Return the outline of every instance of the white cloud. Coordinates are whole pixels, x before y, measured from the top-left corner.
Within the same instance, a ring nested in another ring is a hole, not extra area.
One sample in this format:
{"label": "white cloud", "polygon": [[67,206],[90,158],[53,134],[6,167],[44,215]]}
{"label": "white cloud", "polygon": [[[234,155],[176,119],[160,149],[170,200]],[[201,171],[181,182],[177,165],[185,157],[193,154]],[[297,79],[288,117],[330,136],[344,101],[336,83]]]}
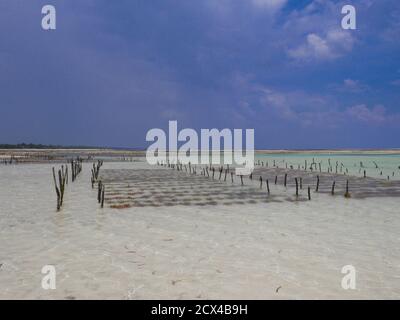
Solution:
{"label": "white cloud", "polygon": [[287,120],[294,120],[298,117],[291,107],[287,97],[283,94],[279,92],[274,91],[266,88],[261,91],[263,91],[264,95],[261,99],[262,103],[268,108],[272,108],[275,113],[280,117]]}
{"label": "white cloud", "polygon": [[336,121],[338,117],[334,116],[336,112],[334,108],[335,102],[324,96],[309,93],[302,91],[286,91],[286,92],[260,86],[259,91],[261,94],[260,102],[264,107],[268,114],[272,115],[287,121],[296,122],[304,126],[319,125],[323,124],[332,127],[336,125]]}
{"label": "white cloud", "polygon": [[312,33],[312,34],[307,35],[306,44],[302,45],[295,49],[289,51],[289,55],[294,58],[299,59],[308,59],[313,57],[318,58],[329,58],[333,56],[326,40],[323,39],[316,34]]}
{"label": "white cloud", "polygon": [[359,81],[350,79],[345,79],[344,82],[344,86],[351,89],[358,88],[359,86]]}
{"label": "white cloud", "polygon": [[346,110],[346,113],[352,117],[362,122],[364,122],[372,124],[379,124],[383,123],[388,120],[387,118],[386,111],[385,107],[381,105],[374,106],[374,107],[370,109],[364,104],[359,104],[361,105],[356,105],[351,107]]}
{"label": "white cloud", "polygon": [[329,0],[314,0],[304,7],[297,9],[291,11],[282,27],[291,38],[291,43],[288,44],[286,51],[289,57],[296,61],[306,61],[310,62],[321,61],[330,61],[339,58],[352,51],[354,45],[356,41],[357,34],[351,30],[343,30],[340,25],[341,17],[341,3],[334,2]]}
{"label": "white cloud", "polygon": [[388,113],[386,108],[382,105],[376,105],[370,108],[365,104],[360,104],[349,107],[343,110],[331,97],[312,94],[302,91],[291,91],[285,92],[263,87],[258,89],[261,94],[260,102],[270,116],[274,116],[287,121],[298,123],[304,127],[314,127],[323,126],[329,128],[336,128],[346,123],[352,123],[357,122],[372,125],[385,125],[398,124],[400,121],[400,113]]}
{"label": "white cloud", "polygon": [[216,13],[223,16],[230,16],[234,15],[235,11],[239,10],[239,12],[242,12],[242,9],[248,6],[258,10],[261,10],[266,13],[271,13],[273,14],[277,12],[285,6],[288,0],[206,0],[206,5]]}
{"label": "white cloud", "polygon": [[350,92],[357,93],[366,91],[370,89],[371,88],[367,85],[363,83],[358,80],[349,79],[345,79],[343,83],[344,87],[345,90]]}
{"label": "white cloud", "polygon": [[338,91],[342,92],[357,93],[364,92],[370,89],[371,88],[367,85],[358,80],[356,80],[348,78],[343,80],[343,83],[330,85],[329,88]]}
{"label": "white cloud", "polygon": [[338,58],[351,51],[353,47],[354,40],[351,34],[343,30],[338,30],[334,29],[328,31],[324,37],[314,33],[311,33],[307,35],[305,43],[293,49],[288,49],[288,55],[295,60],[307,61],[308,60],[316,60],[320,61],[325,60],[332,60]]}
{"label": "white cloud", "polygon": [[286,4],[287,0],[252,0],[253,5],[257,7],[266,9],[271,11],[275,11],[280,9]]}

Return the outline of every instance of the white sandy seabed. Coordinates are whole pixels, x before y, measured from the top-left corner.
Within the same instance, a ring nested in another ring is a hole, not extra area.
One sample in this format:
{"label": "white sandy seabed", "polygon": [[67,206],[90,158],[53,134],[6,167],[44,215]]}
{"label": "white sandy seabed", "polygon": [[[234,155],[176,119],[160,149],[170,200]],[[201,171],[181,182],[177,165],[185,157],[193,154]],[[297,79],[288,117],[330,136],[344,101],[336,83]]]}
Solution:
{"label": "white sandy seabed", "polygon": [[[74,183],[67,186],[63,209],[58,213],[55,209],[56,198],[49,164],[0,166],[0,299],[203,299],[365,299],[400,299],[400,198],[348,199],[321,194],[313,194],[313,200],[301,202],[261,203],[228,206],[212,205],[201,207],[150,207],[121,209],[99,208],[96,191],[90,188],[90,164],[84,164],[83,171]],[[56,269],[56,290],[44,290],[41,285],[43,275],[40,271],[44,265],[54,265]],[[342,277],[341,268],[350,264],[356,268],[356,290],[344,290],[341,285]],[[105,163],[102,168],[131,168],[147,166],[142,163]]]}

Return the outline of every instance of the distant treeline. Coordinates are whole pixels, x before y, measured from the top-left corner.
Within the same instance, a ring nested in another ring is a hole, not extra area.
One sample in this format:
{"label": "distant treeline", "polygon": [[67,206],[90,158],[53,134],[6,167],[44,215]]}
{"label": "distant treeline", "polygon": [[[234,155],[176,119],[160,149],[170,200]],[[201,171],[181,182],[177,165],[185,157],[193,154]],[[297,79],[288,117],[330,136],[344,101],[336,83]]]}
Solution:
{"label": "distant treeline", "polygon": [[0,149],[97,149],[97,147],[81,146],[72,146],[52,145],[37,144],[27,143],[22,143],[18,144],[0,144]]}

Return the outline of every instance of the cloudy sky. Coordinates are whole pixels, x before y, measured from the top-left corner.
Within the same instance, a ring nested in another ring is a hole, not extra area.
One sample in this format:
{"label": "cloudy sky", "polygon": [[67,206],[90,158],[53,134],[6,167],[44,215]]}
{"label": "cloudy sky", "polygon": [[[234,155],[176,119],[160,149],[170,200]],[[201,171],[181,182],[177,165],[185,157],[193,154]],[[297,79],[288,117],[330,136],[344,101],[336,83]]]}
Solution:
{"label": "cloudy sky", "polygon": [[[156,127],[167,128],[168,120],[178,120],[178,128],[254,128],[256,148],[377,148],[400,147],[400,2],[396,0],[356,0],[352,1],[296,0],[121,0],[117,1],[97,0],[42,1],[2,0],[0,4],[0,143],[31,143],[128,147],[147,147],[145,137],[148,130]],[[45,31],[41,28],[41,7],[46,4],[55,5],[57,12],[57,30]],[[341,29],[341,9],[344,4],[353,4],[357,11],[357,30]]]}

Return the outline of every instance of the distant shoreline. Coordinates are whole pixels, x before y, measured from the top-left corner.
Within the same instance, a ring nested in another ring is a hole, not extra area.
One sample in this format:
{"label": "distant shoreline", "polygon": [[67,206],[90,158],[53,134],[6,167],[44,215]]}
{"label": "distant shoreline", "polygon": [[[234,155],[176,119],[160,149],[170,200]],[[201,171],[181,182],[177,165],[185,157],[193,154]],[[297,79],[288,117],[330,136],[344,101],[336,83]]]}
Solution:
{"label": "distant shoreline", "polygon": [[364,154],[400,154],[400,149],[391,148],[393,149],[310,149],[286,150],[285,149],[279,150],[256,150],[255,152],[259,154],[312,154],[317,153],[322,154],[320,153],[331,154],[351,154],[355,153]]}
{"label": "distant shoreline", "polygon": [[76,146],[70,145],[72,146],[56,145],[35,144],[29,143],[22,143],[20,144],[0,144],[0,150],[122,150],[141,151],[145,151],[144,149],[136,148],[130,148],[110,147],[88,146]]}
{"label": "distant shoreline", "polygon": [[[127,154],[144,156],[146,154],[146,150],[140,149],[118,148],[106,147],[102,148],[96,147],[63,147],[40,148],[4,148],[0,147],[0,154],[25,153],[45,153],[43,152],[56,153],[60,152],[73,153],[100,154],[102,153],[115,154]],[[358,154],[363,155],[369,155],[373,154],[380,155],[400,155],[400,149],[303,149],[294,150],[282,149],[262,149],[254,151],[256,155],[285,155],[310,154],[308,155],[317,154],[348,155]]]}
{"label": "distant shoreline", "polygon": [[[20,143],[18,144],[0,144],[0,151],[6,151],[10,150],[21,151],[60,151],[64,150],[69,151],[101,151],[134,152],[146,152],[146,149],[125,147],[117,147],[83,146],[73,146],[37,144],[29,143]],[[255,149],[255,153],[276,154],[286,154],[309,153],[332,153],[332,154],[359,153],[400,154],[400,147],[398,148],[352,148],[320,149]]]}

